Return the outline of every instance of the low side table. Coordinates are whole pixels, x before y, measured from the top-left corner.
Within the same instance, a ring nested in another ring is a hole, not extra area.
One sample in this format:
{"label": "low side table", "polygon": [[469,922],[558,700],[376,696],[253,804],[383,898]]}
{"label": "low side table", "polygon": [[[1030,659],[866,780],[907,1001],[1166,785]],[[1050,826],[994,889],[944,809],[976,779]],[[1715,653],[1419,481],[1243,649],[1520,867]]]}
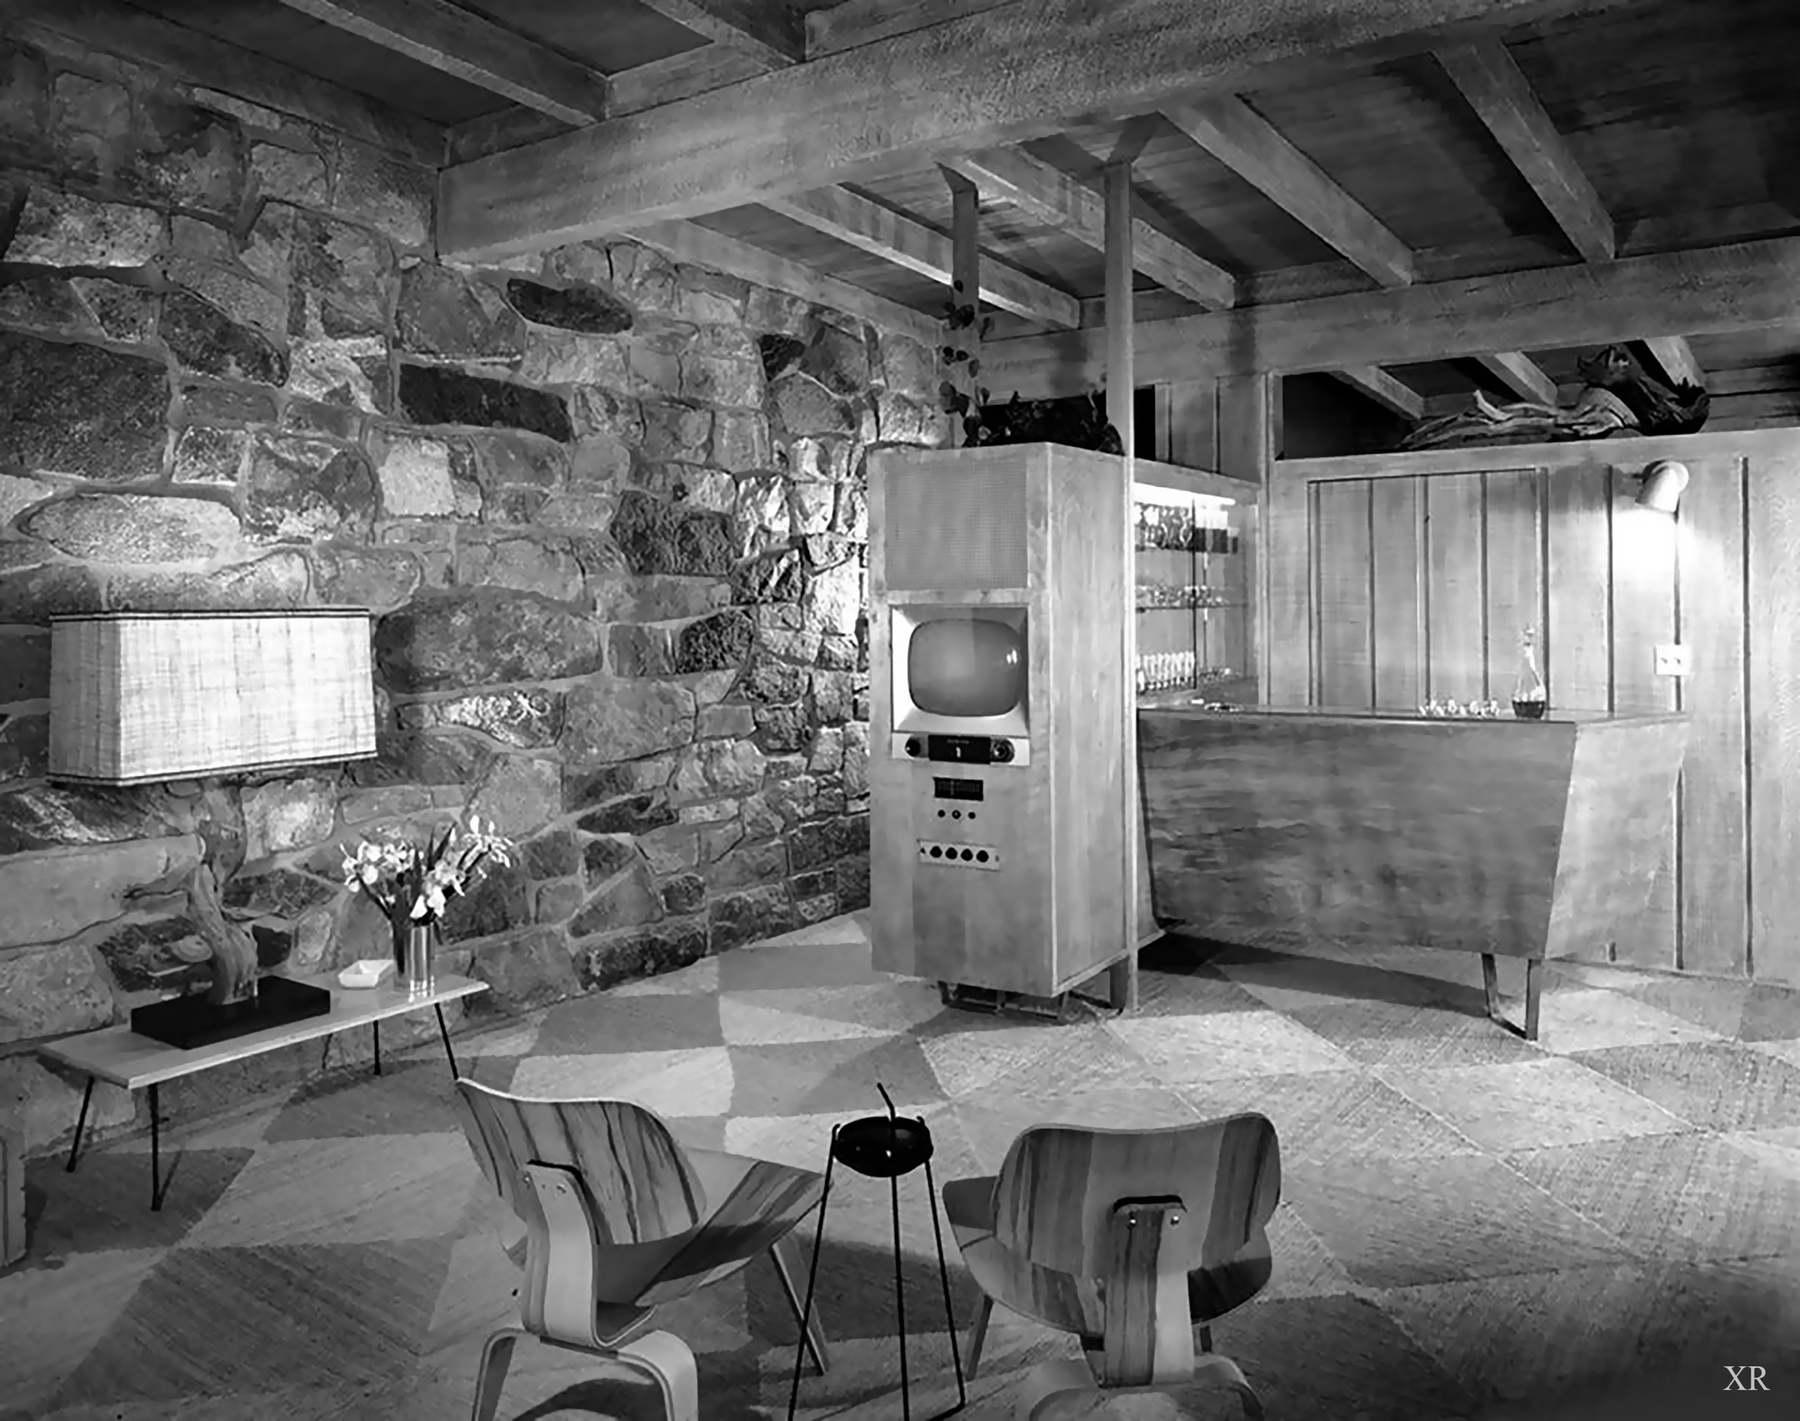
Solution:
{"label": "low side table", "polygon": [[151,1118],[151,1209],[160,1211],[167,1186],[160,1169],[160,1083],[366,1025],[374,1031],[374,1074],[381,1074],[379,1024],[384,1019],[432,1007],[454,1079],[457,1065],[441,1006],[489,990],[486,981],[441,974],[430,992],[412,995],[386,981],[372,989],[345,988],[329,972],[297,979],[332,991],[332,1010],[320,1016],[185,1050],[133,1033],[127,1025],[112,1026],[38,1047],[42,1054],[88,1076],[66,1167],[70,1173],[76,1168],[95,1081],[102,1079],[131,1091],[148,1087]]}
{"label": "low side table", "polygon": [[886,1090],[877,1084],[889,1111],[886,1116],[871,1116],[833,1127],[817,1224],[790,1391],[787,1421],[793,1421],[798,1399],[801,1362],[804,1356],[834,1166],[841,1164],[867,1177],[889,1179],[894,1279],[900,1361],[903,1421],[912,1421],[899,1220],[899,1178],[923,1166],[937,1254],[946,1321],[959,1397],[958,1402],[931,1419],[940,1421],[963,1410],[967,1403],[966,1383],[962,1367],[939,1216],[939,1198],[930,1164],[935,1145],[923,1119],[899,1117]]}

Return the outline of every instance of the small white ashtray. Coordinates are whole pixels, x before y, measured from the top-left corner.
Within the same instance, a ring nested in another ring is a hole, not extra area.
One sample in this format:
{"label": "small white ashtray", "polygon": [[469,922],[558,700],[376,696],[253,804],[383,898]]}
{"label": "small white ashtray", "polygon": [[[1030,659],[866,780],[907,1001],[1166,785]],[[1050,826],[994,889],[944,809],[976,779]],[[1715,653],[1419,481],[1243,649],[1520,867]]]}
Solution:
{"label": "small white ashtray", "polygon": [[391,958],[358,960],[339,972],[338,979],[344,987],[364,989],[377,987],[394,970],[395,964]]}

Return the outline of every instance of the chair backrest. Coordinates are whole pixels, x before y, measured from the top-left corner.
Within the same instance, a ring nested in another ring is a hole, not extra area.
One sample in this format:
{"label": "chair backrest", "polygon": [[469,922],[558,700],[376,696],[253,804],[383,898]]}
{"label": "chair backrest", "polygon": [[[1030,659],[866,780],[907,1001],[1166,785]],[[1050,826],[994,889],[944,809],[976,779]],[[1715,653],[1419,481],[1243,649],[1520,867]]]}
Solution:
{"label": "chair backrest", "polygon": [[1179,1198],[1191,1225],[1171,1230],[1166,1246],[1166,1265],[1188,1270],[1231,1259],[1270,1217],[1280,1198],[1279,1149],[1273,1124],[1261,1114],[1245,1113],[1214,1121],[1145,1130],[1114,1130],[1061,1125],[1031,1127],[1014,1140],[996,1180],[994,1198],[995,1235],[1001,1244],[1041,1266],[1088,1278],[1105,1277],[1112,1259],[1112,1216],[1121,1199]]}
{"label": "chair backrest", "polygon": [[535,1100],[498,1091],[466,1079],[457,1079],[464,1128],[482,1170],[506,1203],[522,1218],[528,1217],[533,1188],[525,1176],[526,1167],[536,1163],[572,1170],[580,1177],[600,1244],[650,1243],[692,1230],[705,1216],[706,1202],[699,1178],[665,1124],[652,1112],[629,1102],[603,1099]]}

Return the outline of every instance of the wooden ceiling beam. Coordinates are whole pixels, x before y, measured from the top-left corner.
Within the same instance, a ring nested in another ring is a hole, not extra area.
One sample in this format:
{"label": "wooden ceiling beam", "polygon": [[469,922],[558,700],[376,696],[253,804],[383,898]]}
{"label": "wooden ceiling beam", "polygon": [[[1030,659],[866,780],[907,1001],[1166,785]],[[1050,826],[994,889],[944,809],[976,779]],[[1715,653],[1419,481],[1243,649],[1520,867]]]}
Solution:
{"label": "wooden ceiling beam", "polygon": [[[881,258],[943,283],[948,290],[954,266],[953,239],[893,210],[841,188],[828,188],[764,201],[769,210]],[[1075,297],[1029,275],[990,259],[981,264],[981,296],[996,307],[1064,328],[1074,328],[1080,322],[1080,303]]]}
{"label": "wooden ceiling beam", "polygon": [[240,47],[117,0],[0,0],[0,15],[22,39],[44,35],[85,52],[102,52],[155,67],[177,81],[205,90],[221,92],[436,168],[443,159],[443,127]]}
{"label": "wooden ceiling beam", "polygon": [[1518,399],[1553,405],[1557,404],[1557,385],[1527,354],[1517,351],[1475,354],[1472,359],[1508,392]]}
{"label": "wooden ceiling beam", "polygon": [[[1550,349],[1629,341],[1669,329],[1705,334],[1800,325],[1800,237],[1784,237],[1704,249],[1530,270],[1142,322],[1136,327],[1136,377],[1145,384],[1269,370],[1292,373],[1396,362],[1460,358],[1484,349]],[[1083,393],[1097,387],[1105,375],[1104,331],[1091,329],[990,341],[984,364],[992,388],[1020,389],[1027,398]]]}
{"label": "wooden ceiling beam", "polygon": [[332,0],[280,0],[285,6],[432,68],[577,127],[607,116],[607,84],[603,75],[478,14],[443,0],[354,0],[353,5]]}
{"label": "wooden ceiling beam", "polygon": [[1384,287],[1404,286],[1413,280],[1413,255],[1409,247],[1239,97],[1225,96],[1199,104],[1168,107],[1162,113],[1171,123]]}
{"label": "wooden ceiling beam", "polygon": [[909,0],[842,0],[837,4],[807,13],[805,18],[807,59],[817,59],[920,29],[950,19],[976,14],[1001,6],[1010,0]]}
{"label": "wooden ceiling beam", "polygon": [[774,69],[799,62],[806,57],[806,30],[802,16],[778,0],[638,0],[644,7],[719,45],[753,54]]}
{"label": "wooden ceiling beam", "polygon": [[[1091,188],[1041,160],[1019,150],[992,150],[946,160],[944,165],[968,178],[987,196],[1008,203],[1098,251],[1106,252],[1105,200]],[[1226,308],[1235,302],[1236,278],[1139,218],[1131,224],[1135,267],[1166,288],[1210,309]]]}
{"label": "wooden ceiling beam", "polygon": [[1652,336],[1644,339],[1642,344],[1668,384],[1676,386],[1686,383],[1702,387],[1706,386],[1706,373],[1693,353],[1687,339],[1681,336]]}
{"label": "wooden ceiling beam", "polygon": [[1533,90],[1503,44],[1493,41],[1443,48],[1435,53],[1441,66],[1544,205],[1577,252],[1587,261],[1607,261],[1616,254],[1616,233],[1613,219]]}
{"label": "wooden ceiling beam", "polygon": [[688,221],[673,221],[635,230],[628,235],[678,262],[703,266],[865,319],[887,330],[907,334],[935,350],[943,335],[937,318],[734,237]]}
{"label": "wooden ceiling beam", "polygon": [[1328,373],[1334,378],[1385,408],[1415,422],[1422,417],[1425,407],[1424,397],[1387,372],[1376,366],[1362,366],[1333,370]]}
{"label": "wooden ceiling beam", "polygon": [[446,170],[440,181],[440,251],[453,260],[482,261],[547,248],[665,219],[698,215],[826,185],[918,170],[951,154],[1016,143],[1060,131],[1076,116],[1128,116],[1262,83],[1290,83],[1340,67],[1348,50],[1360,57],[1429,49],[1470,28],[1624,4],[1624,0],[1289,0],[1272,15],[1265,0],[1109,0],[1012,0],[1000,5],[776,71],[759,78]]}

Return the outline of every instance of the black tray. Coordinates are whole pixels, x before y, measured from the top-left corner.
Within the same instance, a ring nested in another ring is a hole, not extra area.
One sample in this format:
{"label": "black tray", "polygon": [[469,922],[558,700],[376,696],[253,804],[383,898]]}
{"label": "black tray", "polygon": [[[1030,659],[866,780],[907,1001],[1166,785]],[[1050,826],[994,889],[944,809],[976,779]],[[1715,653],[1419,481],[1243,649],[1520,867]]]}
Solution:
{"label": "black tray", "polygon": [[130,1031],[184,1050],[212,1045],[270,1028],[287,1025],[329,1013],[333,999],[330,990],[274,976],[261,977],[255,1000],[228,1005],[214,1005],[202,994],[185,995],[135,1008],[130,1015]]}

